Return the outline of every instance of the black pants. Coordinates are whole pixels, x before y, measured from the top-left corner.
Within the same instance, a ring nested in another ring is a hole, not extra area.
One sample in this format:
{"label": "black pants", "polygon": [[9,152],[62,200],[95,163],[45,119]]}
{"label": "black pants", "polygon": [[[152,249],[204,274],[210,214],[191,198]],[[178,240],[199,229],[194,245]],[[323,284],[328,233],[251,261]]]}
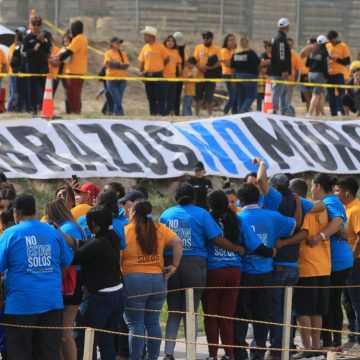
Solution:
{"label": "black pants", "polygon": [[[323,316],[323,328],[325,329],[342,330],[343,320],[343,314],[341,304],[341,297],[343,288],[334,288],[330,289],[329,308],[328,314],[325,316]],[[330,278],[330,286],[341,286],[345,285],[345,282],[351,271],[351,267],[343,270],[331,273]],[[341,333],[334,333],[327,331],[323,331],[322,335],[324,347],[341,346]]]}
{"label": "black pants", "polygon": [[[239,292],[236,315],[238,318],[249,319],[264,321],[270,321],[271,304],[272,296],[271,289],[251,289],[241,288]],[[242,273],[241,286],[268,286],[272,284],[272,272],[261,274],[252,274]],[[234,328],[234,344],[240,346],[246,346],[250,345],[246,341],[246,337],[248,326],[250,322],[240,321],[235,321]],[[266,342],[269,329],[269,325],[264,324],[253,323],[254,335],[254,339],[257,347],[266,347]],[[238,360],[247,359],[248,357],[245,349],[240,349],[238,348],[234,350],[235,359]],[[260,358],[264,355],[265,351],[252,352],[257,353]]]}
{"label": "black pants", "polygon": [[167,92],[166,102],[165,115],[175,115],[175,103],[176,99],[177,83],[175,82],[167,82],[166,87],[166,94]]}
{"label": "black pants", "polygon": [[[34,352],[37,360],[60,360],[60,349],[62,334],[61,330],[37,329],[6,327],[6,342],[7,346],[8,360],[32,360]],[[62,310],[54,310],[43,314],[27,315],[4,315],[5,323],[17,325],[61,327],[63,315]]]}
{"label": "black pants", "polygon": [[[166,92],[166,85],[164,81],[145,81],[145,87],[146,93],[149,105],[149,109],[150,115],[159,115],[163,116],[165,113],[165,104],[167,95]],[[162,72],[157,73],[152,73],[152,75],[145,73],[144,77],[155,77],[153,78],[163,77]]]}
{"label": "black pants", "polygon": [[180,114],[181,96],[183,87],[183,82],[176,82],[176,90],[175,107],[175,115],[177,116],[181,115]]}
{"label": "black pants", "polygon": [[[355,331],[356,316],[355,313],[351,300],[349,290],[345,288],[342,295],[342,304],[344,308],[346,315],[348,319],[348,330],[351,331]],[[347,337],[348,337],[348,341],[353,342],[355,342],[355,335],[351,334],[348,334]]]}
{"label": "black pants", "polygon": [[[41,109],[46,80],[46,77],[41,77],[33,76],[28,78],[28,86],[30,105],[33,113],[37,113]],[[49,70],[45,71],[44,66],[36,64],[37,63],[26,63],[26,72],[32,74],[46,74]]]}

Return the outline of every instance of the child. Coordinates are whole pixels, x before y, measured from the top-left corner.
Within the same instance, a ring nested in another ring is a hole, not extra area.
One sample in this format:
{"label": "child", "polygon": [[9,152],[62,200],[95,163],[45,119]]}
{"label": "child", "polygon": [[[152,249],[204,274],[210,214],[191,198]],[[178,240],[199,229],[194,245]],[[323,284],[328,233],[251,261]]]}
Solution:
{"label": "child", "polygon": [[[195,82],[185,82],[184,85],[184,91],[183,104],[182,115],[185,116],[191,116],[192,114],[192,103],[195,96]],[[196,66],[197,62],[195,58],[194,57],[190,57],[185,63],[185,67],[183,71],[183,77],[186,78],[195,78],[196,72]]]}
{"label": "child", "polygon": [[[265,82],[260,82],[258,83],[257,100],[257,111],[262,111],[262,105],[264,100],[265,94]],[[259,74],[258,78],[261,79],[265,80],[269,78],[267,71],[268,70],[267,65],[261,65],[259,69]]]}

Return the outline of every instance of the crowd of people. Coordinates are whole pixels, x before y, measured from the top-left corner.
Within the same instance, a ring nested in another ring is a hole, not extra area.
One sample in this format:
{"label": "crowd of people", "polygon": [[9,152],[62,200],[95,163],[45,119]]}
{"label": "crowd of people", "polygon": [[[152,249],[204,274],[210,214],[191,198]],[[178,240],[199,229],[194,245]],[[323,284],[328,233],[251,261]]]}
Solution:
{"label": "crowd of people", "polygon": [[[182,32],[176,32],[166,37],[163,43],[159,41],[157,29],[148,25],[141,31],[145,43],[138,56],[140,76],[155,79],[144,82],[150,115],[191,115],[194,101],[195,115],[199,116],[201,108],[206,108],[209,116],[212,115],[216,83],[206,79],[222,79],[227,89],[227,100],[223,110],[224,114],[234,114],[246,112],[252,109],[262,110],[265,92],[264,81],[268,79],[280,81],[272,84],[273,113],[294,116],[295,110],[292,104],[294,86],[286,83],[296,81],[314,83],[320,86],[309,86],[301,85],[300,89],[302,101],[306,104],[306,112],[309,117],[325,115],[324,106],[326,99],[329,103],[331,116],[348,115],[352,112],[360,116],[360,90],[356,88],[345,89],[335,86],[346,84],[360,86],[360,63],[359,57],[351,63],[350,52],[348,47],[334,30],[329,31],[327,36],[321,35],[309,39],[308,43],[298,55],[294,49],[294,40],[287,36],[290,30],[290,24],[287,18],[281,18],[278,22],[278,32],[272,40],[264,40],[264,52],[258,55],[252,48],[248,37],[242,34],[238,40],[233,34],[226,34],[221,47],[215,44],[214,35],[210,30],[202,33],[202,43],[196,46],[193,52],[189,50]],[[2,54],[1,59],[2,72],[17,73],[44,74],[51,73],[54,78],[54,95],[58,87],[59,81],[56,75],[86,75],[88,67],[88,41],[81,21],[75,21],[63,37],[59,47],[50,32],[42,30],[42,19],[36,16],[31,18],[29,31],[20,26],[16,31],[14,44],[10,47],[8,59]],[[115,36],[110,39],[110,49],[104,54],[103,67],[99,74],[110,77],[104,83],[106,102],[102,110],[104,114],[124,116],[123,100],[127,84],[126,80],[110,79],[129,77],[128,71],[130,64],[126,51],[122,49],[123,39]],[[9,77],[11,91],[6,111],[31,112],[36,115],[41,108],[45,82],[45,76]],[[66,113],[81,113],[81,96],[84,80],[76,78],[71,78],[61,81],[64,87]],[[200,82],[183,81],[171,82],[161,78],[205,79]],[[334,84],[326,92],[322,84]],[[259,79],[259,82],[245,81],[248,79]],[[241,82],[231,82],[230,79],[241,79]]]}
{"label": "crowd of people", "polygon": [[[314,174],[309,192],[306,180],[281,173],[268,178],[265,161],[255,158],[258,173],[249,173],[239,189],[234,189],[228,180],[222,188],[214,189],[211,180],[206,178],[204,165],[199,161],[192,176],[177,186],[174,199],[177,204],[167,209],[156,219],[145,186],[135,185],[126,191],[122,183],[108,183],[102,190],[94,183],[80,184],[76,177],[56,190],[53,199],[47,203],[43,214],[37,214],[36,199],[30,194],[16,194],[14,186],[1,173],[0,196],[0,216],[2,231],[0,239],[0,270],[3,275],[3,318],[6,343],[2,343],[2,359],[64,359],[69,360],[82,359],[84,348],[84,328],[90,327],[111,332],[95,332],[93,359],[97,359],[97,347],[103,360],[128,359],[134,360],[145,359],[154,360],[159,357],[161,340],[160,313],[166,300],[169,312],[166,320],[164,360],[173,360],[180,323],[185,320],[186,303],[183,288],[194,288],[194,306],[196,313],[202,303],[206,336],[209,344],[209,360],[218,359],[218,349],[224,345],[225,354],[222,359],[278,360],[281,356],[283,326],[269,326],[267,322],[283,324],[284,286],[305,286],[294,289],[293,309],[299,329],[304,352],[294,352],[293,359],[324,360],[324,351],[345,348],[351,353],[360,353],[360,337],[349,334],[347,344],[342,344],[343,313],[341,300],[344,296],[350,332],[360,332],[360,287],[344,288],[348,285],[360,285],[360,201],[356,196],[360,186],[354,177],[347,176],[335,179],[325,174]],[[253,342],[246,341],[250,323],[253,329]],[[268,337],[270,341],[269,353],[265,354]],[[129,335],[116,336],[111,331]],[[64,327],[55,331],[47,327]],[[290,344],[295,347],[293,333]],[[255,347],[248,353],[246,346]],[[312,200],[306,199],[310,192]]]}

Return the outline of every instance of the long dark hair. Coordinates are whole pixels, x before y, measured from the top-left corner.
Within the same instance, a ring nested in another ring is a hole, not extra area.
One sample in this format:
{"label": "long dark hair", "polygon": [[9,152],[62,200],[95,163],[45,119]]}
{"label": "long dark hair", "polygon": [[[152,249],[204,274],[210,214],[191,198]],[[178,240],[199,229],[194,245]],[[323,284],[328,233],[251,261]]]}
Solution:
{"label": "long dark hair", "polygon": [[222,48],[227,48],[227,44],[230,37],[234,37],[234,38],[236,37],[232,34],[227,34],[224,39],[223,43]]}
{"label": "long dark hair", "polygon": [[240,234],[238,220],[237,216],[229,207],[228,199],[224,191],[220,190],[214,190],[209,193],[208,198],[208,203],[210,207],[210,213],[216,222],[222,227],[223,231],[224,237],[230,241],[235,244],[240,244]]}
{"label": "long dark hair", "polygon": [[135,222],[136,239],[138,244],[142,251],[146,255],[152,255],[157,253],[158,249],[158,243],[156,227],[152,218],[152,207],[151,203],[147,200],[137,200],[133,205],[134,215],[133,221]]}
{"label": "long dark hair", "polygon": [[172,49],[176,49],[178,48],[176,40],[174,36],[171,35],[167,36],[163,43],[166,48],[166,42],[170,39],[172,39],[174,43],[174,45]]}
{"label": "long dark hair", "polygon": [[314,176],[313,181],[314,183],[320,185],[326,193],[331,193],[332,191],[333,186],[337,184],[338,181],[336,177],[335,178],[331,178],[329,175],[321,173],[318,173]]}
{"label": "long dark hair", "polygon": [[113,214],[111,210],[105,206],[95,206],[88,211],[86,215],[86,220],[89,228],[91,232],[93,223],[100,228],[99,232],[94,236],[97,238],[104,238],[109,241],[114,250],[117,257],[119,257],[120,239],[112,228]]}
{"label": "long dark hair", "polygon": [[113,217],[119,216],[118,215],[119,211],[117,193],[113,190],[109,190],[107,191],[103,191],[99,196],[99,205],[107,207],[113,213]]}

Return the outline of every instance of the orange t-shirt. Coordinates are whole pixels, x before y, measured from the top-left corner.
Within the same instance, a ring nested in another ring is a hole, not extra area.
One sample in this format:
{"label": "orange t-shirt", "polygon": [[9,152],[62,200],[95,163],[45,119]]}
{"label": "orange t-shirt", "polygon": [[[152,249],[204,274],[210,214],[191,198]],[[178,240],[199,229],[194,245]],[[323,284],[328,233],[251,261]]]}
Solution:
{"label": "orange t-shirt", "polygon": [[292,51],[291,52],[291,75],[289,75],[289,81],[294,81],[298,79],[295,79],[295,75],[296,71],[300,71],[303,65],[301,59],[296,52]]}
{"label": "orange t-shirt", "polygon": [[8,53],[8,57],[9,69],[8,73],[11,74],[13,74],[13,70],[11,66],[10,65],[14,51],[17,45],[16,44],[12,44],[9,48]]}
{"label": "orange t-shirt", "polygon": [[[185,80],[184,85],[184,95],[187,96],[195,96],[195,82],[186,82]],[[186,67],[185,67],[183,71],[183,77],[186,78],[195,78],[196,76],[196,68],[190,69]]]}
{"label": "orange t-shirt", "polygon": [[71,209],[71,212],[75,219],[76,220],[78,220],[81,216],[86,215],[87,212],[92,208],[90,205],[86,204],[80,204]]}
{"label": "orange t-shirt", "polygon": [[[107,62],[112,61],[118,62],[125,65],[129,65],[129,61],[126,52],[122,51],[121,52],[121,56],[119,52],[120,51],[115,51],[111,49],[105,53],[104,58],[104,64],[106,65]],[[117,77],[127,77],[128,75],[126,70],[122,69],[115,69],[107,67],[106,68],[106,76]]]}
{"label": "orange t-shirt", "polygon": [[305,58],[301,58],[302,65],[301,70],[301,75],[308,75],[309,71],[309,68],[305,66],[307,60],[306,56]]}
{"label": "orange t-shirt", "polygon": [[222,75],[232,75],[233,73],[233,69],[225,64],[224,61],[227,60],[231,60],[232,56],[235,52],[235,49],[230,50],[226,48],[221,48],[220,51],[220,58],[222,70]]}
{"label": "orange t-shirt", "polygon": [[[346,230],[348,237],[348,242],[351,248],[352,249],[353,249],[357,239],[358,234],[360,234],[360,200],[356,197],[352,202],[345,206],[346,214],[347,217]],[[356,257],[360,259],[360,256]]]}
{"label": "orange t-shirt", "polygon": [[176,78],[176,70],[178,66],[178,65],[182,63],[182,60],[177,49],[167,49],[169,58],[169,62],[168,64],[164,66],[164,74],[163,74],[165,78]]}
{"label": "orange t-shirt", "polygon": [[[59,66],[55,66],[49,62],[48,64],[50,73],[53,75],[51,76],[57,76],[59,72]],[[60,52],[61,48],[56,46],[53,46],[51,52],[50,56],[52,56],[56,55]]]}
{"label": "orange t-shirt", "polygon": [[[306,277],[325,276],[330,275],[331,269],[331,263],[330,242],[329,237],[318,245],[314,247],[309,247],[306,243],[306,239],[300,243],[300,247],[298,263],[300,277]],[[327,211],[326,210],[319,212],[306,214],[301,230],[308,230],[308,237],[317,235],[325,230],[328,224],[328,220]]]}
{"label": "orange t-shirt", "polygon": [[[329,55],[338,57],[341,59],[346,59],[344,58],[350,57],[350,52],[348,47],[345,43],[341,42],[336,43],[338,44],[332,45],[329,41],[326,46],[329,53]],[[329,64],[328,69],[329,75],[342,74],[343,74],[345,79],[347,79],[349,71],[348,71],[347,67],[335,61],[330,61]]]}
{"label": "orange t-shirt", "polygon": [[150,255],[144,255],[137,242],[135,224],[134,222],[130,222],[125,228],[126,249],[121,252],[121,261],[122,273],[125,275],[131,273],[137,273],[160,274],[163,272],[164,263],[163,250],[176,235],[175,233],[163,224],[159,223],[155,223],[157,234],[158,248],[156,254]]}
{"label": "orange t-shirt", "polygon": [[8,63],[7,58],[4,51],[0,48],[0,60],[1,68],[1,72],[4,72],[3,66],[5,66],[6,67]]}
{"label": "orange t-shirt", "polygon": [[145,44],[142,49],[138,57],[139,61],[144,63],[144,72],[160,72],[164,70],[164,61],[168,56],[168,52],[165,46],[162,43],[156,42],[152,44]]}
{"label": "orange t-shirt", "polygon": [[[215,55],[217,56],[220,61],[221,56],[220,53],[220,49],[221,48],[216,45],[212,45],[209,47],[204,46],[206,45],[201,44],[197,46],[196,47],[193,54],[193,55],[197,61],[199,66],[205,66],[207,63],[209,57]],[[204,77],[204,73],[202,71],[198,70],[197,74],[197,78],[202,78]]]}
{"label": "orange t-shirt", "polygon": [[75,36],[67,48],[69,50],[73,52],[71,60],[67,65],[66,68],[66,73],[69,74],[79,75],[83,75],[87,73],[88,61],[88,41],[87,37],[83,34],[78,34],[80,35]]}

